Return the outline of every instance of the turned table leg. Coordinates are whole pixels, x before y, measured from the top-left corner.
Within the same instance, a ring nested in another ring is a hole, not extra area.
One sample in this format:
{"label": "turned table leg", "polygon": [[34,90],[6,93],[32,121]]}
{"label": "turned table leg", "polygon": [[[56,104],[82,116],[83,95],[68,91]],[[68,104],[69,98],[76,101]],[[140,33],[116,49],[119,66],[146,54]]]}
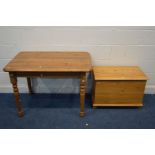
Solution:
{"label": "turned table leg", "polygon": [[31,82],[31,78],[29,77],[27,77],[27,81],[29,93],[30,95],[33,94],[32,86]]}
{"label": "turned table leg", "polygon": [[17,78],[14,74],[10,73],[10,80],[12,84],[13,88],[13,90],[16,102],[16,106],[18,113],[19,117],[23,117],[24,115],[24,113],[21,102],[19,92],[17,85]]}
{"label": "turned table leg", "polygon": [[92,102],[92,105],[94,109],[97,108],[93,106],[95,98],[95,82],[94,75],[93,71],[91,71],[92,83],[92,88],[91,92],[92,100],[91,98]]}
{"label": "turned table leg", "polygon": [[84,109],[85,99],[85,95],[86,81],[86,73],[82,73],[80,79],[80,116],[83,117],[84,115]]}

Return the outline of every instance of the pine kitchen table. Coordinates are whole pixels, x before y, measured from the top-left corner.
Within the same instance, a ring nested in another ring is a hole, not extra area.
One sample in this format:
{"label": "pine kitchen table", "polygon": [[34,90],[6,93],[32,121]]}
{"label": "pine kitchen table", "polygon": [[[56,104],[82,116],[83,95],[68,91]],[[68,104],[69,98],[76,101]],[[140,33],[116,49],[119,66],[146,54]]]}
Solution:
{"label": "pine kitchen table", "polygon": [[20,77],[26,77],[27,79],[28,87],[30,95],[33,92],[31,84],[31,78],[33,77],[50,78],[48,77],[55,78],[79,78],[80,80],[80,117],[84,116],[84,105],[85,99],[86,77],[86,73],[91,71],[92,70],[91,59],[89,53],[85,52],[72,52],[60,51],[62,52],[56,51],[58,52],[52,51],[35,51],[32,52],[28,51],[24,51],[16,55],[14,59],[13,59],[5,66],[4,70],[5,72],[9,72],[10,80],[12,84],[15,97],[16,101],[16,106],[18,113],[19,117],[25,116],[24,115],[24,113],[17,84],[17,78]]}

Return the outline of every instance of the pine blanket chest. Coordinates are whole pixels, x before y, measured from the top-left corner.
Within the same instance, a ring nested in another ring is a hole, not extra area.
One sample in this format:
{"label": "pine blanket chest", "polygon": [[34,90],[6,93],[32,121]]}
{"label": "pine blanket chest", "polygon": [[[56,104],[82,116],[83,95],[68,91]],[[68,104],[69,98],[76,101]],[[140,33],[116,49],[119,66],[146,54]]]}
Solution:
{"label": "pine blanket chest", "polygon": [[93,68],[94,81],[93,88],[93,107],[100,106],[143,106],[143,99],[145,87],[148,78],[147,77],[139,67],[135,66],[128,67],[128,66],[97,66]]}

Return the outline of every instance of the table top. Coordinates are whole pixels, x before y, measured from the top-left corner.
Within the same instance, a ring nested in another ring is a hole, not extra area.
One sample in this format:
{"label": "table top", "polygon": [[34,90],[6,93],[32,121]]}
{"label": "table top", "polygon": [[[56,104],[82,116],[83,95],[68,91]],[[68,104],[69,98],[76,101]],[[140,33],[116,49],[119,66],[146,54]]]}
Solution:
{"label": "table top", "polygon": [[23,51],[25,52],[21,52],[18,54],[5,66],[4,71],[9,72],[87,72],[91,70],[92,68],[91,62],[91,58],[88,52],[76,52],[72,51],[68,52],[62,51],[61,52],[57,51],[47,51],[49,52],[43,51],[32,51],[34,52],[27,51]]}
{"label": "table top", "polygon": [[95,66],[97,67],[93,67],[94,75],[95,80],[147,80],[148,78],[141,69],[137,66]]}

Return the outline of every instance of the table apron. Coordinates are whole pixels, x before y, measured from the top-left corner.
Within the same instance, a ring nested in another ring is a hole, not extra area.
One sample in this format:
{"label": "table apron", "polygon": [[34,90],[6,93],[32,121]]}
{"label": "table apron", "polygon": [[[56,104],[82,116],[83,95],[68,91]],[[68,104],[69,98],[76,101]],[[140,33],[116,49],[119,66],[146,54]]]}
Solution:
{"label": "table apron", "polygon": [[48,78],[61,78],[59,77],[64,78],[80,78],[82,74],[83,75],[87,73],[85,72],[10,72],[10,74],[12,74],[17,77],[33,77]]}

